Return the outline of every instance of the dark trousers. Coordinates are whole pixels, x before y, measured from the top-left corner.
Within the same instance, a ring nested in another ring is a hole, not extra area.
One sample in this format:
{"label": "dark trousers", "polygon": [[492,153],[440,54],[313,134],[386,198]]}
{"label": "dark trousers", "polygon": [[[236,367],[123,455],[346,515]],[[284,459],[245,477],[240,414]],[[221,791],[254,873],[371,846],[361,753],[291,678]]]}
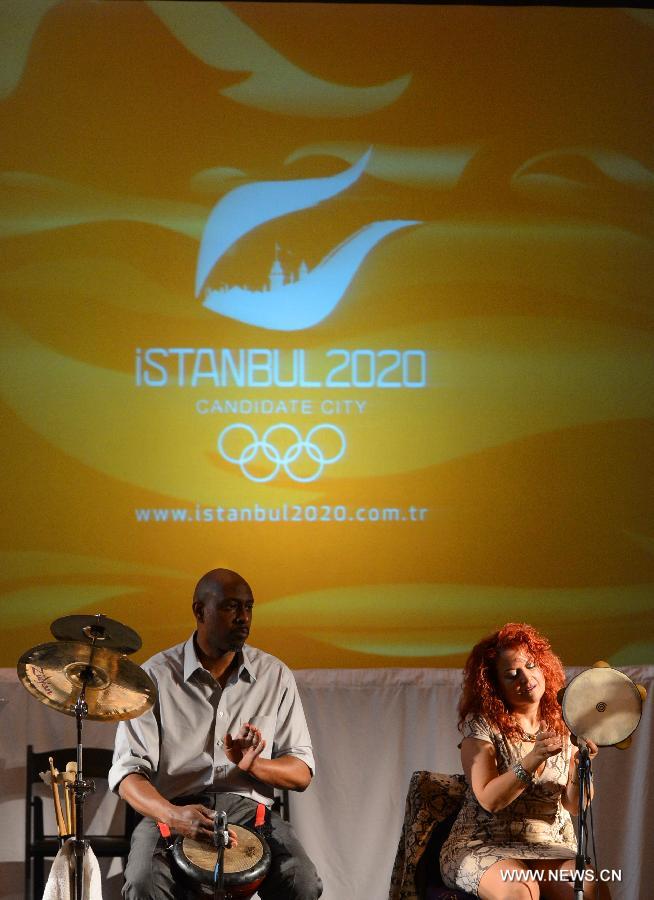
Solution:
{"label": "dark trousers", "polygon": [[[154,821],[146,818],[141,821],[133,833],[123,890],[124,900],[182,900],[193,895],[193,889],[183,881]],[[269,813],[270,829],[266,837],[271,853],[271,865],[266,879],[257,891],[262,900],[318,900],[322,893],[322,883],[313,864],[303,849],[291,826],[275,813]],[[207,807],[227,812],[229,822],[235,824],[249,824],[254,817],[257,805],[254,801],[236,794],[208,794],[184,799],[184,803],[201,803]]]}

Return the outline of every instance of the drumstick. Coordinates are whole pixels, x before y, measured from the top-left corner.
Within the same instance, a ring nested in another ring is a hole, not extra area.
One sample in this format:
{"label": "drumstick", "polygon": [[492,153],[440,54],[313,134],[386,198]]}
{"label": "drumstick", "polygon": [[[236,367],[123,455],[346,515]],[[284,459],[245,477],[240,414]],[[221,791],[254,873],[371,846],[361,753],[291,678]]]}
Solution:
{"label": "drumstick", "polygon": [[74,783],[77,772],[77,764],[74,760],[66,764],[66,773],[64,785],[65,789],[66,805],[66,811],[69,831],[68,833],[72,835],[76,833],[76,809],[73,796],[74,790]]}
{"label": "drumstick", "polygon": [[64,782],[65,815],[66,817],[67,834],[73,834],[70,791],[69,784]]}
{"label": "drumstick", "polygon": [[62,811],[57,779],[59,775],[58,771],[54,766],[53,758],[49,757],[50,770],[51,776],[51,783],[59,836],[63,837],[67,834]]}

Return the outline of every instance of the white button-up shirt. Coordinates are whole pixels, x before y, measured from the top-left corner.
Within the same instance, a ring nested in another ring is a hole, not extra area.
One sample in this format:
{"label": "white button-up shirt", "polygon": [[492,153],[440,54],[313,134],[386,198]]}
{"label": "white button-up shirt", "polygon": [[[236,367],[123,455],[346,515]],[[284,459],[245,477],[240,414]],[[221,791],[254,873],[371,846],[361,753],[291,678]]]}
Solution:
{"label": "white button-up shirt", "polygon": [[243,724],[250,723],[259,728],[266,743],[261,757],[272,758],[291,755],[303,760],[314,772],[314,761],[309,733],[294,677],[286,665],[271,655],[247,645],[237,654],[238,668],[231,676],[224,689],[200,663],[192,637],[185,642],[153,656],[142,666],[157,686],[158,696],[153,708],[138,718],[118,723],[112,768],[109,773],[109,784],[113,791],[128,774],[139,773],[147,777],[162,795],[168,799],[197,794],[207,790],[237,793],[270,806],[273,799],[273,788],[244,773],[228,760],[224,751],[224,737],[229,732],[234,738]]}

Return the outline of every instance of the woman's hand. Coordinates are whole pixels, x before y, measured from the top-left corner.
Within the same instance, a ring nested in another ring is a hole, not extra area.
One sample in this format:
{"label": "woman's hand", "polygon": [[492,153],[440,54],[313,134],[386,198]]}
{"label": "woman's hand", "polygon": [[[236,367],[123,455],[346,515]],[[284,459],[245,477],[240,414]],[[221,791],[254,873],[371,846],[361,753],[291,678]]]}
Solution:
{"label": "woman's hand", "polygon": [[[588,754],[591,761],[597,756],[599,749],[597,745],[592,740],[583,738],[583,739],[588,749]],[[575,771],[579,761],[580,750],[578,748],[573,755],[570,763],[571,779],[575,777],[573,774]],[[574,735],[570,737],[574,744],[578,746],[578,738]],[[574,779],[572,783],[577,783]]]}
{"label": "woman's hand", "polygon": [[[579,789],[578,768],[580,751],[578,748],[571,757],[569,770],[568,781],[563,793],[562,801],[565,808],[574,815],[578,812]],[[590,760],[594,759],[597,755],[599,751],[597,746],[592,740],[584,739],[588,749],[588,755]],[[591,802],[594,792],[592,781],[590,781],[588,796],[586,798],[586,803]],[[571,739],[574,744],[577,744],[578,738],[572,734]]]}
{"label": "woman's hand", "polygon": [[525,769],[533,774],[547,759],[560,753],[562,749],[562,739],[561,735],[554,731],[545,731],[537,733],[533,749],[522,759],[522,764]]}
{"label": "woman's hand", "polygon": [[[589,738],[582,738],[582,739],[588,748],[588,755],[592,761],[595,758],[599,752],[599,748],[596,743]],[[575,733],[569,737],[573,744],[578,748],[579,748],[579,739]],[[577,748],[571,761],[576,765],[579,760],[579,749]]]}

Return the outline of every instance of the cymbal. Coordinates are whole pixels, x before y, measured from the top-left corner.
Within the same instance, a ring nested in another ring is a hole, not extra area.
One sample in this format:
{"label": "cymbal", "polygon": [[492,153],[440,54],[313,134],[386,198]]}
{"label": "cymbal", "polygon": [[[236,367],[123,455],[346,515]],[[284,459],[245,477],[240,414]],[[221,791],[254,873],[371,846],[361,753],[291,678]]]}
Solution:
{"label": "cymbal", "polygon": [[141,648],[142,642],[140,636],[128,626],[106,617],[102,614],[97,615],[71,615],[57,619],[51,624],[50,629],[54,637],[59,640],[92,643],[95,636],[95,645],[118,650],[129,655]]}
{"label": "cymbal", "polygon": [[59,641],[39,645],[25,652],[17,663],[18,675],[25,688],[40,701],[50,707],[71,716],[75,715],[75,704],[86,681],[85,697],[89,712],[84,718],[109,721],[136,718],[152,707],[156,698],[156,687],[150,678],[139,666],[117,651],[84,643]]}

